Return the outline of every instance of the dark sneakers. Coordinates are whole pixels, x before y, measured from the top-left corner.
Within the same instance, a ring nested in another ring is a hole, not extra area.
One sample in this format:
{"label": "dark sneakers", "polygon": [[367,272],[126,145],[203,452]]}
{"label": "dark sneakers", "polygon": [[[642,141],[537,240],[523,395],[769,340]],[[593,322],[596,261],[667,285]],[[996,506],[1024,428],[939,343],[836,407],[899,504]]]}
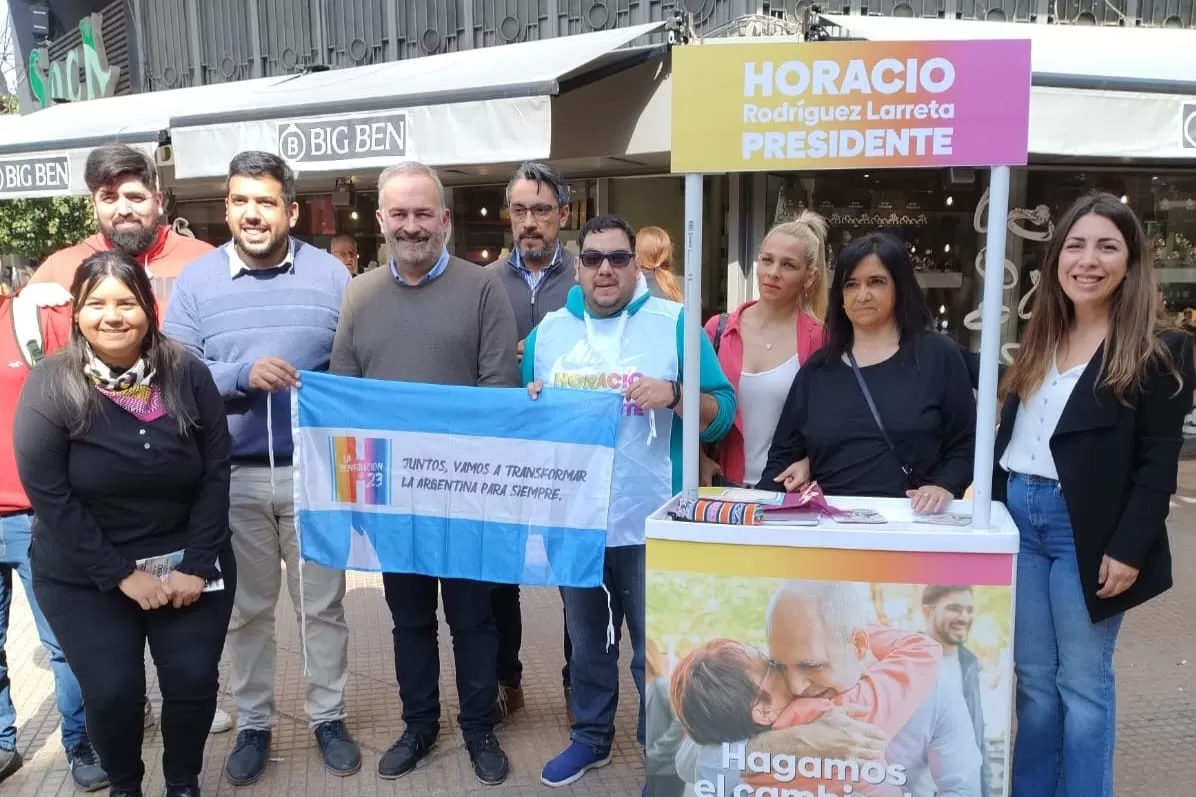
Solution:
{"label": "dark sneakers", "polygon": [[235,786],[243,786],[253,784],[261,778],[269,759],[272,735],[270,730],[246,729],[238,733],[234,748],[226,760],[225,772],[227,779]]}
{"label": "dark sneakers", "polygon": [[520,684],[513,685],[500,682],[498,701],[495,713],[496,722],[502,722],[509,719],[511,715],[523,708],[525,704],[524,693]]}
{"label": "dark sneakers", "polygon": [[85,792],[94,792],[109,786],[109,779],[99,762],[94,750],[88,741],[85,739],[66,752],[67,759],[72,778],[79,789]]}
{"label": "dark sneakers", "polygon": [[19,770],[23,765],[23,759],[17,750],[0,749],[0,781],[6,779]]}
{"label": "dark sneakers", "polygon": [[362,759],[359,748],[349,733],[343,720],[335,720],[322,723],[315,727],[314,734],[319,746],[325,766],[333,774],[345,778],[356,773],[361,769]]}
{"label": "dark sneakers", "polygon": [[397,779],[414,770],[419,761],[426,757],[434,745],[438,732],[420,733],[407,728],[398,741],[384,753],[379,762],[378,770],[379,777],[389,780]]}
{"label": "dark sneakers", "polygon": [[199,786],[194,783],[186,785],[173,785],[167,784],[164,797],[201,797]]}
{"label": "dark sneakers", "polygon": [[509,773],[509,761],[493,732],[489,732],[472,740],[467,740],[466,745],[476,777],[483,785],[498,785],[505,781]]}

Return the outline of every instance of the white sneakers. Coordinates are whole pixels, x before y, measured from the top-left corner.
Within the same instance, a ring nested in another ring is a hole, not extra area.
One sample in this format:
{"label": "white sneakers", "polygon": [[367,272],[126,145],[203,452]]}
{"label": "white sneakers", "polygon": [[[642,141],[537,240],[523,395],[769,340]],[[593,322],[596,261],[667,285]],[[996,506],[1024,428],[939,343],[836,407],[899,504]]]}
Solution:
{"label": "white sneakers", "polygon": [[[228,713],[217,707],[212,723],[210,731],[211,734],[218,734],[226,732],[232,729],[233,725],[232,719]],[[144,725],[145,728],[151,728],[155,723],[155,718],[153,712],[152,704],[147,699],[145,704]]]}

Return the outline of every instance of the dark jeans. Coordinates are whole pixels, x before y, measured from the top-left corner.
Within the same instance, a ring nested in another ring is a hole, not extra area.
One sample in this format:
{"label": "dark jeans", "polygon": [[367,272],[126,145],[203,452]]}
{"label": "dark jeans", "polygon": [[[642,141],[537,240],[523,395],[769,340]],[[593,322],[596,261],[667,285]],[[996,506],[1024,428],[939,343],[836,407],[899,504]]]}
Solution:
{"label": "dark jeans", "polygon": [[163,740],[163,774],[168,785],[196,784],[203,766],[204,749],[217,704],[219,664],[232,610],[236,581],[235,560],[229,548],[219,556],[225,583],[224,590],[203,594],[197,602],[180,610],[168,607],[146,612],[117,589],[101,592],[93,588],[39,577],[35,566],[33,590],[80,684],[86,709],[87,732],[114,789],[139,790],[144,773],[142,749],[146,687],[144,656],[147,639],[157,672],[163,699],[160,722]]}
{"label": "dark jeans", "polygon": [[491,605],[498,639],[496,676],[501,684],[514,687],[521,684],[523,667],[520,658],[522,638],[522,624],[519,585],[505,584],[494,585],[491,597]]}
{"label": "dark jeans", "polygon": [[[571,708],[574,719],[570,739],[602,754],[610,750],[619,695],[619,641],[624,620],[632,641],[632,659],[630,667],[639,695],[637,740],[644,745],[645,593],[645,545],[606,548],[603,588],[562,588],[569,634],[573,648],[570,663],[572,681]],[[608,645],[608,628],[612,624],[614,629],[615,642]]]}
{"label": "dark jeans", "polygon": [[571,688],[571,679],[570,662],[572,655],[572,643],[569,635],[567,615],[563,609],[562,615],[563,623],[563,646],[564,664],[562,670],[562,680],[564,688]]}
{"label": "dark jeans", "polygon": [[470,741],[493,729],[493,711],[498,695],[498,685],[495,678],[498,640],[491,604],[493,584],[466,580],[442,579],[420,575],[387,573],[383,575],[384,592],[394,624],[395,667],[403,709],[403,718],[408,730],[430,736],[438,732],[440,715],[439,690],[440,663],[438,642],[437,585],[444,599],[445,614],[452,636],[458,694],[461,710],[458,721],[465,739]]}
{"label": "dark jeans", "polygon": [[[520,658],[522,638],[522,624],[520,600],[520,589],[518,585],[499,584],[493,588],[491,603],[498,635],[497,677],[500,683],[510,686],[520,686],[522,679],[523,667]],[[570,685],[569,661],[572,651],[567,622],[563,615],[563,652],[562,683],[567,689]]]}

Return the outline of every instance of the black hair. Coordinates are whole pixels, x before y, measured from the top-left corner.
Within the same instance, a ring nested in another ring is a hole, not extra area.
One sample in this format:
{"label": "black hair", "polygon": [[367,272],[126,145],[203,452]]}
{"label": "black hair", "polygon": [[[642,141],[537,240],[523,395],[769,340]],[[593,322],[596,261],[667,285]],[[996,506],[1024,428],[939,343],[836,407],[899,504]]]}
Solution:
{"label": "black hair", "polygon": [[922,606],[933,606],[947,595],[962,592],[973,593],[973,587],[966,585],[931,585],[924,588],[921,599]]}
{"label": "black hair", "polygon": [[535,182],[538,188],[545,184],[550,185],[559,207],[568,207],[570,203],[570,185],[559,172],[547,164],[540,162],[529,161],[522,164],[516,171],[508,183],[505,193],[505,202],[509,207],[513,186],[520,180],[529,180]]}
{"label": "black hair", "polygon": [[[186,362],[182,347],[160,332],[158,310],[152,284],[144,268],[130,255],[117,248],[95,253],[82,261],[75,274],[71,289],[73,308],[77,314],[96,287],[108,277],[115,278],[131,291],[146,317],[147,329],[142,345],[142,353],[153,372],[168,417],[176,423],[179,433],[185,436],[198,421],[187,412],[181,389]],[[65,358],[70,365],[63,370],[63,382],[57,386],[60,397],[66,406],[74,434],[82,433],[88,429],[101,400],[85,372],[89,359],[89,345],[78,324],[76,315],[68,344],[56,355]]]}
{"label": "black hair", "polygon": [[295,201],[296,192],[295,185],[295,176],[290,166],[278,155],[262,151],[243,151],[234,156],[230,162],[226,182],[226,194],[233,177],[240,176],[256,178],[271,177],[281,185],[284,204],[289,205]]}
{"label": "black hair", "polygon": [[103,187],[109,185],[120,177],[133,177],[141,182],[152,191],[157,191],[157,174],[155,165],[144,153],[126,144],[108,144],[93,149],[87,157],[84,172],[84,180],[90,193],[94,194]]}
{"label": "black hair", "polygon": [[613,215],[606,215],[593,218],[584,225],[578,236],[578,247],[584,250],[586,238],[593,234],[610,230],[622,230],[628,238],[630,251],[635,252],[636,237],[633,228],[621,217]]}
{"label": "black hair", "polygon": [[894,318],[902,344],[930,328],[933,318],[916,278],[915,270],[906,246],[892,234],[877,231],[868,233],[849,242],[838,254],[831,283],[826,322],[828,342],[823,350],[825,361],[836,361],[851,348],[854,338],[854,329],[844,307],[844,285],[864,258],[875,254],[892,279],[894,287]]}

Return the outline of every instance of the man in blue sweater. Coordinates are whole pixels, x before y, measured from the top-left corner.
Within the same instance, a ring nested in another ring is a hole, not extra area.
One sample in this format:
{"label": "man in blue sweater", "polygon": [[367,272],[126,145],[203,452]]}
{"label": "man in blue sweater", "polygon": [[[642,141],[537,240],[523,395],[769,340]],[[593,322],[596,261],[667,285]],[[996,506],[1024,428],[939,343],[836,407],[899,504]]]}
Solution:
{"label": "man in blue sweater", "polygon": [[189,264],[177,279],[163,329],[207,363],[225,400],[233,447],[230,522],[239,578],[227,643],[231,656],[230,680],[237,710],[238,738],[226,764],[226,776],[237,787],[258,781],[269,759],[272,728],[276,720],[274,693],[275,656],[274,617],[284,561],[291,600],[306,622],[309,677],[306,710],[328,771],[341,777],[360,770],[361,753],[346,729],[344,695],[347,678],[348,631],[343,608],[345,573],[310,564],[302,565],[294,524],[288,389],[298,386],[298,370],[327,370],[342,300],[350,276],[339,260],[289,235],[298,217],[293,171],[277,155],[244,151],[230,162],[226,206],[232,241]]}
{"label": "man in blue sweater", "polygon": [[645,520],[680,489],[682,457],[681,416],[687,412],[698,413],[702,442],[716,442],[730,430],[735,413],[735,390],[723,374],[710,341],[702,335],[699,373],[701,401],[692,409],[682,403],[684,317],[679,304],[652,297],[635,261],[635,233],[623,219],[606,215],[589,221],[579,233],[578,284],[570,290],[565,308],[549,314],[528,336],[521,374],[534,398],[542,389],[565,388],[615,391],[625,396],[613,467],[603,585],[599,588],[561,588],[571,646],[571,745],[544,767],[541,780],[550,787],[574,783],[589,770],[609,763],[618,697],[619,631],[625,619],[632,644],[631,670],[640,696],[637,740],[644,745],[645,629]]}

